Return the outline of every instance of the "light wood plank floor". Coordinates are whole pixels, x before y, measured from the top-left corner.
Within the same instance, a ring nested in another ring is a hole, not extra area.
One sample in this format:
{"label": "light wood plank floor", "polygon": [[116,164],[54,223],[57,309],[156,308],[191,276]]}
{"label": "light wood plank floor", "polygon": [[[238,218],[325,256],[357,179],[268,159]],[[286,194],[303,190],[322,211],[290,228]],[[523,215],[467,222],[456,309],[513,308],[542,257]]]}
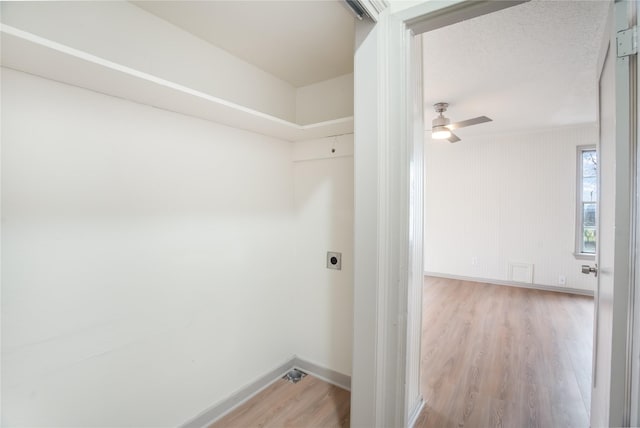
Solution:
{"label": "light wood plank floor", "polygon": [[416,423],[416,427],[589,427],[593,301],[590,297],[428,277],[424,285],[421,388],[426,404]]}
{"label": "light wood plank floor", "polygon": [[247,402],[213,424],[209,428],[238,427],[246,428],[254,427],[349,427],[350,405],[350,392],[320,380],[310,375],[308,375],[296,384],[289,383],[281,378]]}
{"label": "light wood plank floor", "polygon": [[[544,427],[589,427],[593,298],[574,295],[427,277],[424,284],[421,388],[426,404],[415,425],[422,428],[467,427]],[[250,400],[214,424],[210,428],[239,427],[349,427],[350,393],[309,375],[295,385],[280,379]]]}

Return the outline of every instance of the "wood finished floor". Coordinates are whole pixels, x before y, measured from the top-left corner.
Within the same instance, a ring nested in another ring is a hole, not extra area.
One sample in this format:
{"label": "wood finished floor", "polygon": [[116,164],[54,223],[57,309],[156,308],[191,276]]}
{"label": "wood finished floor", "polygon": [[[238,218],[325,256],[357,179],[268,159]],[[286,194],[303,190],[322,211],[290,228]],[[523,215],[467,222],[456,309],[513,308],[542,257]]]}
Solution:
{"label": "wood finished floor", "polygon": [[350,405],[350,395],[348,391],[320,380],[309,374],[296,384],[280,379],[262,391],[250,400],[213,424],[208,428],[239,427],[245,428],[253,427],[349,427]]}
{"label": "wood finished floor", "polygon": [[[590,402],[593,298],[552,292],[426,277],[424,287],[421,389],[426,403],[414,426],[422,428],[469,427],[541,428],[564,427],[588,427]],[[280,379],[247,402],[209,427],[349,427],[350,393],[309,375],[295,385]]]}
{"label": "wood finished floor", "polygon": [[591,370],[593,298],[552,292],[426,277],[423,298],[423,323],[421,388],[426,404],[415,425],[422,428],[437,427],[588,427],[591,385]]}

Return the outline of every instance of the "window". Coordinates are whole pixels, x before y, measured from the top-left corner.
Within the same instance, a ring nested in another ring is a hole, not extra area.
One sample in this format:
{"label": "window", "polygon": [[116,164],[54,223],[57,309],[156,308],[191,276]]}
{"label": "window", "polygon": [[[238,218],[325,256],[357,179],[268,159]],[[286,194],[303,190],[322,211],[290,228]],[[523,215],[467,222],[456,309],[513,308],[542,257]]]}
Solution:
{"label": "window", "polygon": [[597,218],[598,184],[597,151],[594,146],[584,147],[578,147],[577,172],[578,177],[577,188],[577,219],[576,254],[592,256],[596,253],[596,224]]}

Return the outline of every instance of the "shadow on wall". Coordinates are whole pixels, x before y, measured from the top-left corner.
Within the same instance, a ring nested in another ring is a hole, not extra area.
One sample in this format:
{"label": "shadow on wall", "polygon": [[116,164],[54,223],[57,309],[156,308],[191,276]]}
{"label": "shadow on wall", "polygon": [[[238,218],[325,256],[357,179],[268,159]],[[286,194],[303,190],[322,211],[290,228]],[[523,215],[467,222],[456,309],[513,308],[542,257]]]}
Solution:
{"label": "shadow on wall", "polygon": [[[351,375],[353,299],[353,157],[349,149],[343,150],[343,146],[352,147],[353,141],[352,134],[338,138],[323,139],[304,143],[310,145],[315,155],[303,156],[304,160],[296,160],[294,164],[294,186],[296,219],[295,238],[295,282],[297,315],[299,322],[294,324],[297,340],[294,348],[300,357],[347,375]],[[342,252],[342,270],[334,270],[326,268],[327,251]],[[335,144],[339,147],[334,154],[328,148]]]}

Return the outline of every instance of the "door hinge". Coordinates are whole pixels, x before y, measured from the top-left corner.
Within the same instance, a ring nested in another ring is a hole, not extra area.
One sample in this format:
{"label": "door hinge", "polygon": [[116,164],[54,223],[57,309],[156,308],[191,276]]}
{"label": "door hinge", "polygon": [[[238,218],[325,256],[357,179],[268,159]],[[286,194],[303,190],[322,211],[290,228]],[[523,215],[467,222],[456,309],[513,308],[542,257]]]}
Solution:
{"label": "door hinge", "polygon": [[623,57],[637,54],[638,50],[638,36],[637,25],[632,27],[618,32],[616,37],[617,43],[617,57]]}

